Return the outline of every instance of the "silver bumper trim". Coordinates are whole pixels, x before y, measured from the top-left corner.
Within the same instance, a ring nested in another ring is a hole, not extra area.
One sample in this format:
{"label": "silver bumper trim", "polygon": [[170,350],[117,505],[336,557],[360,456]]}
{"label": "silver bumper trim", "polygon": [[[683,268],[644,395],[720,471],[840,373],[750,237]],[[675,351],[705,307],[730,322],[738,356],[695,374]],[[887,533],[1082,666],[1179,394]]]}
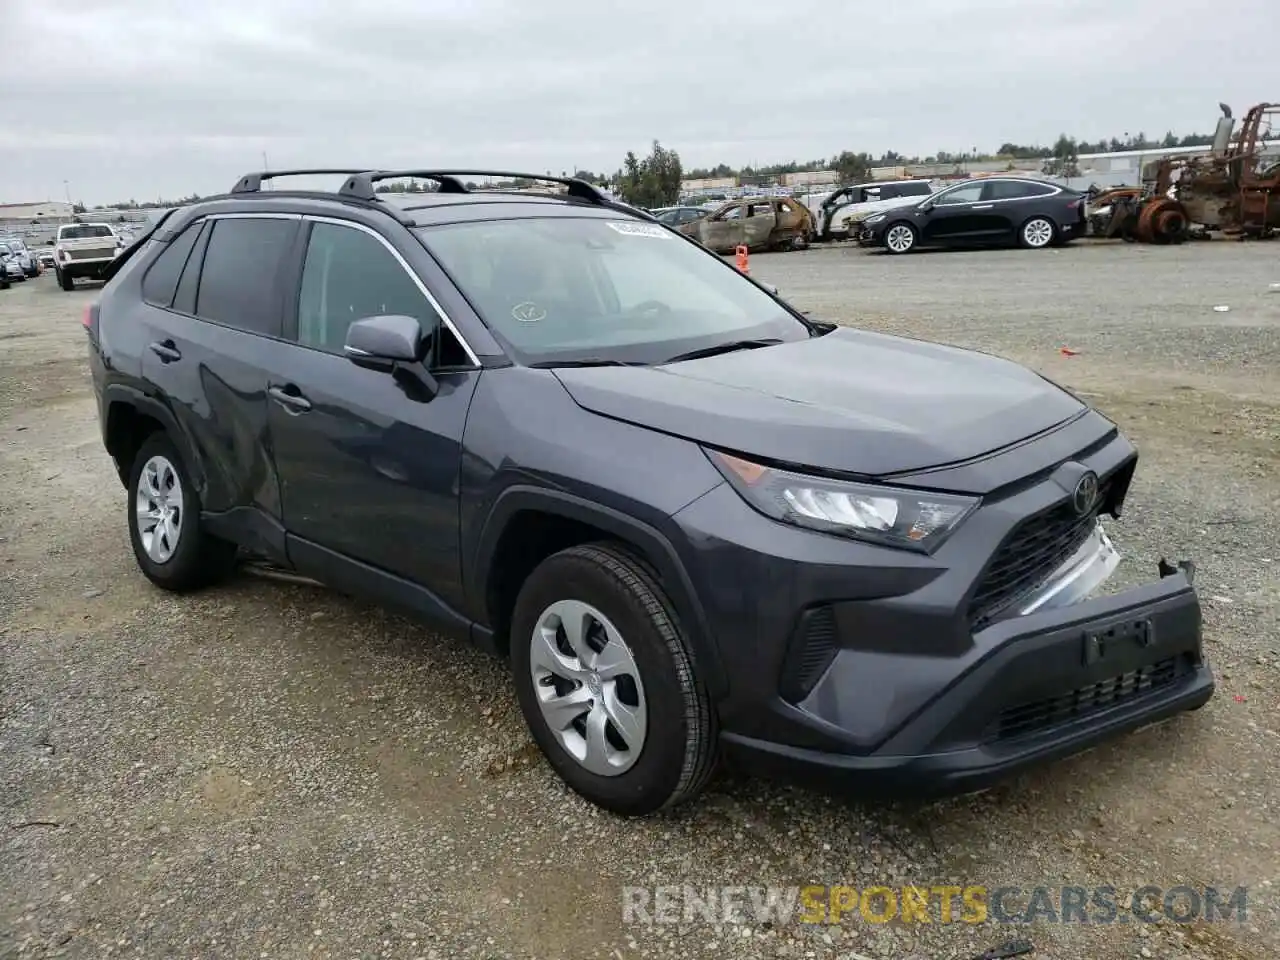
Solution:
{"label": "silver bumper trim", "polygon": [[1065,607],[1086,600],[1113,574],[1121,559],[1099,520],[1087,539],[1075,553],[1060,565],[1044,583],[1019,603],[1018,614],[1024,615],[1043,610]]}

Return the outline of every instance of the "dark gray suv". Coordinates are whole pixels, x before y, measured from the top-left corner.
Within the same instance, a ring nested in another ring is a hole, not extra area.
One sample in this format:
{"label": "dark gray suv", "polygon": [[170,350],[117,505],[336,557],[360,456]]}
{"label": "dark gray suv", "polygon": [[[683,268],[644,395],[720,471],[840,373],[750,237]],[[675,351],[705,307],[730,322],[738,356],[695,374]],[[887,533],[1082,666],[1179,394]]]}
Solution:
{"label": "dark gray suv", "polygon": [[[268,174],[248,174],[229,194],[174,210],[118,260],[99,301],[84,316],[104,439],[128,492],[127,522],[138,565],[161,588],[186,591],[216,580],[247,554],[406,611],[510,659],[517,696],[536,741],[559,774],[583,796],[615,812],[643,815],[696,795],[723,752],[759,771],[809,775],[868,794],[931,794],[977,789],[1030,763],[1068,755],[1110,736],[1201,706],[1213,693],[1190,564],[1164,565],[1154,583],[1112,596],[1096,593],[1119,559],[1099,519],[1119,516],[1138,456],[1109,420],[1039,375],[998,357],[815,322],[693,241],[579,181],[556,181],[559,193],[476,192],[459,171],[329,172],[346,177],[337,193],[260,189]],[[439,188],[396,207],[374,191],[378,180],[429,177]]]}

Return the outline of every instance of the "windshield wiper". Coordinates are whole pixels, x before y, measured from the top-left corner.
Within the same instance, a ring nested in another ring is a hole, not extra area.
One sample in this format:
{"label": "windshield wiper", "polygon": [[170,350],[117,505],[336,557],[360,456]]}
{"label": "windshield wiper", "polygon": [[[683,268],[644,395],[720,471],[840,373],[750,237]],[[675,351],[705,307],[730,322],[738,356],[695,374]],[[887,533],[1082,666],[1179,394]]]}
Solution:
{"label": "windshield wiper", "polygon": [[606,358],[581,358],[583,359],[542,361],[528,364],[532,368],[548,369],[553,368],[615,366],[631,367],[640,366],[648,366],[648,364],[637,361],[628,361]]}
{"label": "windshield wiper", "polygon": [[761,339],[747,339],[728,342],[679,354],[663,362],[672,363],[714,356],[741,350],[753,349],[780,344],[784,341],[777,338],[765,338]]}

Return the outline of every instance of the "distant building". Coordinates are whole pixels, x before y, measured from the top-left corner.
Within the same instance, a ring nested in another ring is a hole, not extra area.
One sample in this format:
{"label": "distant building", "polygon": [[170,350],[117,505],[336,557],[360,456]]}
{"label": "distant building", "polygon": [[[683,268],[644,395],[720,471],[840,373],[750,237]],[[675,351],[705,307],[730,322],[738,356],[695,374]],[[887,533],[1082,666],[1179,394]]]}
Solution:
{"label": "distant building", "polygon": [[73,216],[73,205],[64,201],[45,201],[39,202],[0,204],[0,220],[51,220],[68,219]]}
{"label": "distant building", "polygon": [[827,185],[839,183],[839,172],[835,170],[813,170],[782,174],[781,178],[782,184],[789,187]]}
{"label": "distant building", "polygon": [[681,180],[681,191],[687,193],[732,190],[738,186],[738,180],[734,177],[726,177],[722,178],[706,178]]}

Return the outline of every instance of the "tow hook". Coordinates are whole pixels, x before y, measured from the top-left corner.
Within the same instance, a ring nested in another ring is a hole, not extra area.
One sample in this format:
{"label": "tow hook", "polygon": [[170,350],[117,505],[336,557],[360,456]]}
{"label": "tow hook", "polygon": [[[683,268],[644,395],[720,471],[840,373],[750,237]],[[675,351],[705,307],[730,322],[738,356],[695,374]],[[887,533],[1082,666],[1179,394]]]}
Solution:
{"label": "tow hook", "polygon": [[1169,563],[1163,556],[1158,562],[1158,568],[1159,574],[1162,579],[1180,572],[1185,574],[1188,583],[1194,583],[1195,572],[1196,568],[1194,561],[1188,560],[1179,561],[1176,565]]}

